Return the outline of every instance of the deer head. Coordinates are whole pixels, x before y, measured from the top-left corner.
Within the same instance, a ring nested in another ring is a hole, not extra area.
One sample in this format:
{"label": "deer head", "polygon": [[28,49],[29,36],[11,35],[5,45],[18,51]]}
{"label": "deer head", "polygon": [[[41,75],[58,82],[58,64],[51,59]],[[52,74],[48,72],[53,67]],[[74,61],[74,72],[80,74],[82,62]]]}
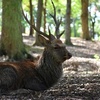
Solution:
{"label": "deer head", "polygon": [[54,59],[58,62],[62,63],[66,60],[71,58],[72,55],[67,51],[66,46],[61,40],[56,38],[55,38],[52,34],[53,38],[48,38],[42,35],[39,35],[40,44],[41,42],[42,44],[42,45],[46,47],[45,49],[48,53],[52,55],[53,58],[54,56]]}
{"label": "deer head", "polygon": [[54,14],[52,15],[51,13],[50,15],[54,20],[56,26],[55,27],[55,32],[58,32],[56,36],[52,35],[50,30],[48,26],[48,29],[49,35],[39,30],[34,26],[36,25],[31,24],[27,17],[27,15],[26,17],[24,13],[22,9],[22,12],[25,19],[33,28],[34,29],[39,33],[38,37],[41,44],[46,47],[46,49],[49,53],[53,55],[53,57],[56,57],[54,58],[60,62],[66,61],[65,60],[70,58],[71,56],[71,55],[67,50],[65,44],[63,44],[63,43],[60,39],[61,36],[63,35],[64,31],[60,33],[59,32],[59,27],[61,23],[61,21],[62,17],[60,20],[55,19],[57,18],[56,15],[56,10],[53,2],[52,0],[52,4],[54,9]]}

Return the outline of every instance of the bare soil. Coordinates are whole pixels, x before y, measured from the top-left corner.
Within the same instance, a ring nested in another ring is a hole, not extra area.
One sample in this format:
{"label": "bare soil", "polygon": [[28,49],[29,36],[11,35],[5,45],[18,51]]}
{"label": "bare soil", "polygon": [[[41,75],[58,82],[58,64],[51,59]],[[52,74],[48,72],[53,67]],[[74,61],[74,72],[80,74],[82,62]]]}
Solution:
{"label": "bare soil", "polygon": [[[79,38],[72,38],[72,43],[75,45],[71,46],[66,46],[67,49],[71,52],[73,56],[70,60],[66,60],[63,64],[63,75],[62,77],[56,85],[45,91],[39,92],[34,92],[30,90],[20,89],[21,90],[14,91],[10,93],[7,95],[3,94],[5,95],[0,96],[0,100],[100,100],[100,58],[99,60],[100,52],[100,41],[86,41]],[[29,50],[31,50],[31,54],[32,53],[37,56],[37,55],[43,51],[43,48],[39,47],[33,47]],[[30,37],[24,37],[24,42],[28,45],[32,45],[34,38]],[[94,55],[97,55],[97,59],[94,58]]]}

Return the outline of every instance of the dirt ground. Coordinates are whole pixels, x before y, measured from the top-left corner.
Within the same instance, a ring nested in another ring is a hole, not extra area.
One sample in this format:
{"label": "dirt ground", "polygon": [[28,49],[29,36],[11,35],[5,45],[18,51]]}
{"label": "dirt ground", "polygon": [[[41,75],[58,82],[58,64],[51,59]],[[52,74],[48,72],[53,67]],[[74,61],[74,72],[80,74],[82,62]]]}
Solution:
{"label": "dirt ground", "polygon": [[[0,96],[0,100],[100,100],[100,58],[99,60],[100,52],[100,42],[98,41],[86,41],[79,38],[72,38],[72,43],[75,45],[71,46],[66,46],[68,50],[72,53],[73,57],[69,60],[66,60],[63,64],[63,75],[59,82],[56,85],[45,91],[39,92],[35,92],[28,90],[21,89],[21,90],[14,91],[8,94],[9,95],[4,95]],[[43,49],[43,48],[34,47],[30,50],[34,50],[32,52],[37,55],[37,53],[42,51]],[[29,38],[26,37],[25,36],[24,41],[26,44],[31,45],[33,42],[33,38],[30,37],[30,40],[29,42],[28,40]],[[95,59],[94,57],[95,56],[99,59]],[[38,50],[36,49],[38,48]]]}

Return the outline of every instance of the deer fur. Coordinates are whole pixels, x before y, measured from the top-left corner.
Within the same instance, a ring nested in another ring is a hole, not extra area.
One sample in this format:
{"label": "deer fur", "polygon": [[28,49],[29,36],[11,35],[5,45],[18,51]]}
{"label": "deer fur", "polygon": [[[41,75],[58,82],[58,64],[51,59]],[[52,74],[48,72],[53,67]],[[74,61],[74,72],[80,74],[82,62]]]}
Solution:
{"label": "deer fur", "polygon": [[57,83],[60,78],[62,74],[62,63],[67,59],[71,58],[71,55],[67,50],[65,46],[62,42],[62,41],[58,39],[53,39],[55,40],[50,41],[43,36],[41,35],[39,35],[40,42],[45,46],[45,48],[41,56],[38,60],[33,61],[29,60],[17,62],[0,62],[0,92],[2,93],[13,90],[22,89],[29,89],[35,91],[42,91],[47,89],[54,85],[56,83]]}

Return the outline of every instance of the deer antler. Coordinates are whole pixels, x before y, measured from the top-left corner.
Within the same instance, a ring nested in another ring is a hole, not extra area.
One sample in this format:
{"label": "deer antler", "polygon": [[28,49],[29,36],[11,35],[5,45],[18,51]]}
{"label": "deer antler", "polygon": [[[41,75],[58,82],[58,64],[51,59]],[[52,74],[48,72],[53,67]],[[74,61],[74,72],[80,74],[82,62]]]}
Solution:
{"label": "deer antler", "polygon": [[[57,20],[56,15],[56,9],[54,4],[52,0],[51,0],[54,10],[54,14],[52,15],[51,13],[50,15],[54,20],[56,27],[55,25],[56,29],[55,27],[55,33],[58,40],[64,32],[64,30],[60,35],[59,32],[59,28],[62,21],[62,16],[61,18]],[[28,24],[32,26],[33,29],[35,29],[35,31],[42,35],[46,37],[50,40],[56,39],[55,38],[51,33],[49,28],[48,27],[49,34],[50,35],[48,35],[41,31],[37,29],[35,25],[30,23],[30,22],[27,17],[27,15],[26,17],[22,8],[22,13],[25,19],[28,23]]]}
{"label": "deer antler", "polygon": [[49,40],[49,35],[48,35],[41,31],[37,29],[35,25],[31,24],[27,17],[27,15],[26,17],[22,8],[22,13],[25,19],[28,23],[28,24],[32,26],[33,29],[35,29],[35,31],[44,36],[48,38]]}
{"label": "deer antler", "polygon": [[53,6],[54,12],[53,16],[51,13],[50,15],[54,20],[56,26],[55,31],[56,37],[59,39],[64,32],[64,30],[60,35],[59,32],[59,28],[62,21],[62,16],[61,18],[57,20],[56,15],[56,8],[52,0],[51,1]]}
{"label": "deer antler", "polygon": [[48,26],[49,35],[49,39],[52,40],[54,40],[55,39],[54,35],[52,35],[50,30]]}
{"label": "deer antler", "polygon": [[56,36],[58,40],[64,33],[65,31],[64,29],[60,34],[56,34],[58,35]]}

